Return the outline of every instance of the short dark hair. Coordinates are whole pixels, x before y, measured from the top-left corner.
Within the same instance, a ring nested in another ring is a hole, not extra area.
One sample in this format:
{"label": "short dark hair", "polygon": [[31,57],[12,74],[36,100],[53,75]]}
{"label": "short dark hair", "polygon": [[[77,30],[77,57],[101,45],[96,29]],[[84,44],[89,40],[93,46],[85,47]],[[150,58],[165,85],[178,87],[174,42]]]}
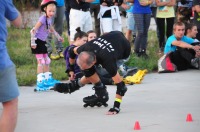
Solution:
{"label": "short dark hair", "polygon": [[198,26],[196,24],[192,23],[187,23],[186,25],[185,32],[185,36],[187,34],[187,30],[191,30],[194,26]]}
{"label": "short dark hair", "polygon": [[87,32],[87,36],[88,35],[91,33],[95,33],[95,31],[94,30],[90,30]]}
{"label": "short dark hair", "polygon": [[82,31],[81,30],[79,26],[76,30],[77,32],[74,37],[74,41],[75,40],[78,38],[88,37],[87,33],[86,33]]}

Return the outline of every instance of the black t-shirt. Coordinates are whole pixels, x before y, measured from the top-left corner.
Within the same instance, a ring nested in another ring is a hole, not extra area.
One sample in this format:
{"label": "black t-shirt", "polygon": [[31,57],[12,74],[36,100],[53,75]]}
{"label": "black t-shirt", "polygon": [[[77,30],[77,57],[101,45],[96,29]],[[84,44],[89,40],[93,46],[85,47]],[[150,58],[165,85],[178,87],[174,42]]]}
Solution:
{"label": "black t-shirt", "polygon": [[88,9],[90,7],[90,3],[86,2],[82,2],[78,4],[79,3],[75,0],[69,0],[69,4],[71,8],[76,9]]}
{"label": "black t-shirt", "polygon": [[117,66],[116,61],[120,59],[125,59],[129,57],[131,49],[129,41],[126,39],[122,32],[117,31],[113,31],[109,33],[108,33],[89,42],[81,46],[77,49],[77,52],[78,54],[82,52],[83,51],[88,51],[92,52],[96,55],[97,63],[97,64],[101,64],[108,72],[112,77],[116,75],[117,71]]}

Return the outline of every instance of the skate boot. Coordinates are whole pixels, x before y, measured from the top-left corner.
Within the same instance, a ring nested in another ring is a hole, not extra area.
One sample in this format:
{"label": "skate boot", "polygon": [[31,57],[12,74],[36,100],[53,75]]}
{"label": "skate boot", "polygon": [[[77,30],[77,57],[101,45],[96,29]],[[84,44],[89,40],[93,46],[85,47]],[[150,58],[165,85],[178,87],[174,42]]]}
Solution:
{"label": "skate boot", "polygon": [[104,85],[102,86],[94,86],[93,89],[95,90],[95,94],[87,97],[83,98],[83,102],[86,103],[82,106],[86,107],[88,106],[92,107],[96,106],[101,107],[102,105],[106,107],[109,105],[106,103],[109,99],[108,93],[106,89],[106,86]]}
{"label": "skate boot", "polygon": [[38,81],[37,80],[37,85],[35,89],[34,90],[35,92],[40,91],[47,91],[48,90],[48,86],[45,85],[44,80],[40,82]]}
{"label": "skate boot", "polygon": [[56,83],[60,83],[60,81],[58,80],[56,80],[52,77],[49,78],[49,79],[45,81],[45,84],[47,88],[48,86],[48,90],[49,90],[54,87],[54,86]]}

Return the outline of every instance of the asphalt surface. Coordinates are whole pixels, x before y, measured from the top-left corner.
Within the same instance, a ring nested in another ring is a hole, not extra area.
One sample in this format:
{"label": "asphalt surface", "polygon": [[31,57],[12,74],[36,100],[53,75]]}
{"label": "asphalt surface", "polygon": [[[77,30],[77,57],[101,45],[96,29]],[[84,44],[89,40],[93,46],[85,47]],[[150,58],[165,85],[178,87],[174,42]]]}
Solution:
{"label": "asphalt surface", "polygon": [[[92,107],[84,108],[82,100],[83,97],[93,94],[92,85],[87,85],[72,94],[63,94],[52,91],[44,92],[34,92],[34,87],[20,87],[21,94],[19,98],[19,114],[16,132],[81,132],[79,131],[88,132],[129,132],[134,131],[135,122],[138,121],[141,129],[138,131],[149,132],[200,132],[200,95],[199,97],[200,89],[200,70],[190,70],[174,73],[165,73],[161,74],[155,73],[150,73],[146,74],[141,84],[128,85],[128,90],[121,104],[121,112],[117,115],[107,115],[105,114],[113,105],[116,88],[115,86],[107,86],[110,98],[108,102],[109,106],[107,107]],[[186,118],[188,114],[192,115],[193,122],[186,122]],[[2,109],[0,106],[0,113]]]}
{"label": "asphalt surface", "polygon": [[[108,102],[109,107],[92,107],[84,108],[82,101],[83,97],[94,94],[94,90],[92,90],[92,85],[87,85],[74,93],[70,94],[63,94],[52,91],[44,92],[34,92],[34,87],[20,87],[19,108],[18,122],[15,132],[89,132],[130,132],[134,131],[149,132],[200,132],[200,70],[188,70],[175,73],[165,73],[161,74],[155,73],[148,73],[144,78],[141,84],[128,85],[128,90],[121,104],[121,112],[117,115],[107,115],[105,114],[113,105],[116,90],[116,86],[107,86],[107,91],[108,89],[110,99]],[[192,115],[193,122],[186,122],[186,118],[188,114]],[[135,122],[138,121],[141,129],[139,130],[134,130]],[[151,21],[150,29],[155,30],[155,22]],[[2,106],[0,106],[0,114],[2,111]]]}

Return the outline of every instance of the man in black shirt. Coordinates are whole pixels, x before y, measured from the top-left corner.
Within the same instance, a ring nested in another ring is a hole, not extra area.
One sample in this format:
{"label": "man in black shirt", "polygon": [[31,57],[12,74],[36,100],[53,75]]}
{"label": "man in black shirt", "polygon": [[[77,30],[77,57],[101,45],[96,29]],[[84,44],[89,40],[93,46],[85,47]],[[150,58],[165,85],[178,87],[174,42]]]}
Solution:
{"label": "man in black shirt", "polygon": [[102,84],[97,73],[96,74],[95,65],[100,64],[103,66],[112,77],[113,80],[117,86],[117,89],[113,108],[110,109],[107,114],[111,115],[119,113],[120,109],[120,104],[122,100],[122,98],[125,94],[127,90],[127,88],[122,80],[121,76],[119,75],[117,65],[117,61],[121,60],[126,59],[129,57],[131,50],[130,44],[129,42],[121,32],[117,31],[113,31],[111,32],[93,40],[88,42],[85,44],[79,47],[74,47],[70,49],[69,49],[71,69],[72,73],[73,71],[73,66],[76,54],[79,54],[77,61],[77,63],[83,72],[85,76],[84,76],[79,80],[73,81],[69,83],[59,83],[55,85],[54,90],[63,93],[71,93],[77,90],[81,87],[88,83],[90,83],[94,84],[94,86],[95,94],[91,96],[86,97],[82,100],[86,103],[91,104],[93,103],[93,105],[100,103],[105,104],[108,100],[108,93],[104,84]]}

